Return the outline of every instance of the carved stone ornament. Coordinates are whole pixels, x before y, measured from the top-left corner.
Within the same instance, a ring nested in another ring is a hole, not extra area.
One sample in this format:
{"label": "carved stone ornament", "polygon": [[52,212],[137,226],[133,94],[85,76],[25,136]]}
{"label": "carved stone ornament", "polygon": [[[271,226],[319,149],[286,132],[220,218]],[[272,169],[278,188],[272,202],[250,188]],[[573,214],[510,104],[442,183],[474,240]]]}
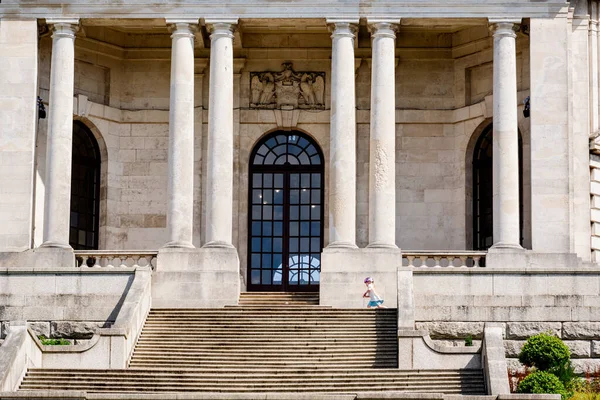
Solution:
{"label": "carved stone ornament", "polygon": [[291,108],[308,109],[324,109],[325,76],[325,72],[297,72],[293,70],[292,63],[284,63],[282,72],[250,72],[251,97],[250,108],[272,109]]}

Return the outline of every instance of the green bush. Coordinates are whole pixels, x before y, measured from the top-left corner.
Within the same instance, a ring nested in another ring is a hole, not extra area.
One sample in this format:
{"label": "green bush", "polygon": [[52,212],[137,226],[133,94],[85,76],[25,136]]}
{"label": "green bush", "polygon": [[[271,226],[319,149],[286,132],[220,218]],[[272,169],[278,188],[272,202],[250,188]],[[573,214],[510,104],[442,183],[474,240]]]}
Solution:
{"label": "green bush", "polygon": [[47,338],[43,335],[41,335],[37,338],[39,338],[42,345],[70,345],[72,344],[69,340],[61,338],[57,339],[51,339]]}
{"label": "green bush", "polygon": [[529,375],[519,383],[517,390],[518,393],[545,394],[560,394],[563,400],[571,396],[566,390],[563,384],[558,377],[551,373],[546,371],[535,371]]}
{"label": "green bush", "polygon": [[527,366],[536,368],[541,371],[548,371],[553,372],[558,376],[565,374],[570,367],[570,352],[567,346],[557,337],[545,333],[541,333],[529,338],[523,347],[519,356],[519,361]]}

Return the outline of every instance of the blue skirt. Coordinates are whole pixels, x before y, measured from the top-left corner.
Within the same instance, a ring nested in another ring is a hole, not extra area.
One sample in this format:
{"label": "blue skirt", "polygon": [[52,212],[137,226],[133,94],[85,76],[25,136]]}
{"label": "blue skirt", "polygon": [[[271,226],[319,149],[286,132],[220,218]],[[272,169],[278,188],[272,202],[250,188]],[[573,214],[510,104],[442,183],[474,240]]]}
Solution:
{"label": "blue skirt", "polygon": [[375,301],[369,301],[368,306],[369,307],[376,307],[382,304],[383,304],[384,300],[379,300]]}

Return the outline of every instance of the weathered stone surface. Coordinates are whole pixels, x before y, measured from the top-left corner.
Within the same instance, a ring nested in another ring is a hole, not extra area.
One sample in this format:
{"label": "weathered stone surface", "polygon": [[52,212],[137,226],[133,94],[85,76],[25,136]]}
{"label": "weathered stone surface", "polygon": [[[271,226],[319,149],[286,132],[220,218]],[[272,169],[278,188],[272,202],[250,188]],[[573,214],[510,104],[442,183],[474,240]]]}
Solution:
{"label": "weathered stone surface", "polygon": [[421,322],[415,324],[417,329],[430,331],[429,332],[432,339],[463,339],[471,335],[473,339],[481,339],[483,335],[484,322]]}
{"label": "weathered stone surface", "polygon": [[592,341],[591,348],[591,353],[592,357],[600,357],[600,341]]}
{"label": "weathered stone surface", "polygon": [[525,343],[525,341],[510,340],[506,340],[504,341],[505,353],[506,357],[513,358],[517,358],[522,348]]}
{"label": "weathered stone surface", "polygon": [[[464,339],[462,340],[434,340],[434,342],[440,346],[447,347],[466,347],[466,344]],[[473,339],[472,344],[473,347],[477,347],[481,346],[482,342],[481,340],[474,340]]]}
{"label": "weathered stone surface", "polygon": [[513,374],[519,371],[524,371],[525,367],[524,365],[520,363],[518,359],[514,358],[507,358],[507,365],[508,371],[512,374]]}
{"label": "weathered stone surface", "polygon": [[591,354],[591,341],[563,341],[569,348],[571,352],[571,358],[589,358]]}
{"label": "weathered stone surface", "polygon": [[90,339],[96,331],[96,330],[102,326],[102,323],[88,322],[60,321],[51,323],[51,337],[56,338],[81,339]]}
{"label": "weathered stone surface", "polygon": [[563,325],[563,339],[600,339],[600,322],[565,322]]}
{"label": "weathered stone surface", "polygon": [[558,337],[561,337],[561,322],[511,322],[507,324],[507,332],[506,339],[526,339],[532,336],[543,332],[550,333]]}
{"label": "weathered stone surface", "polygon": [[600,371],[600,359],[578,359],[576,360],[572,360],[572,364],[574,368],[575,374],[582,375],[594,373],[597,371]]}
{"label": "weathered stone surface", "polygon": [[33,331],[37,336],[43,335],[46,337],[50,337],[50,322],[39,321],[37,322],[29,322],[28,325]]}

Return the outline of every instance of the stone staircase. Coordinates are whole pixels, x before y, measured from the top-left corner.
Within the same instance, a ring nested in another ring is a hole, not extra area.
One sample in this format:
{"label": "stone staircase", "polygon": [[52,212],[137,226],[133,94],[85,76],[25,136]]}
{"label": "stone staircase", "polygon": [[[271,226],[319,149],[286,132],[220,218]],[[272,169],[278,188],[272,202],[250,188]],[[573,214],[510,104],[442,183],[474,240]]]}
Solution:
{"label": "stone staircase", "polygon": [[249,293],[241,296],[240,305],[221,309],[151,309],[127,370],[105,370],[29,369],[21,385],[21,390],[71,390],[91,392],[143,392],[147,393],[184,392],[260,393],[275,392],[342,393],[372,391],[396,391],[477,395],[485,393],[482,370],[410,371],[397,370],[396,309],[339,309],[317,306],[318,294],[281,294]]}

